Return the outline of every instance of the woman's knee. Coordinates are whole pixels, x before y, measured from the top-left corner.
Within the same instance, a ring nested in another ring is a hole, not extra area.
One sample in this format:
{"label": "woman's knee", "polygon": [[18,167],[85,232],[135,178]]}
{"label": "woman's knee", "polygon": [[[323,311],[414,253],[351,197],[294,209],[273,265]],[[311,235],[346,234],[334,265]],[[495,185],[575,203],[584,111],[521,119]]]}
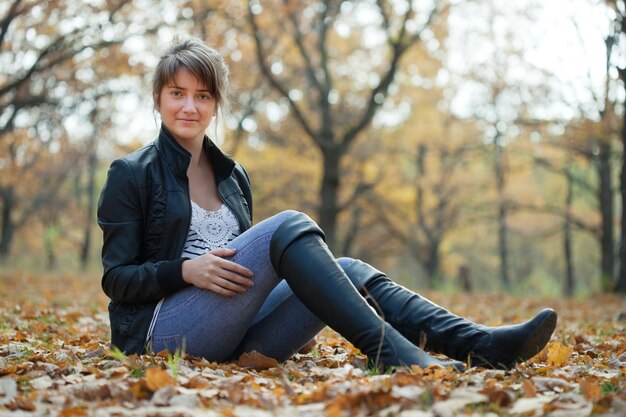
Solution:
{"label": "woman's knee", "polygon": [[285,210],[278,213],[273,217],[275,217],[280,219],[283,221],[287,219],[292,216],[300,213],[299,211],[288,209],[290,210]]}
{"label": "woman's knee", "polygon": [[349,267],[350,264],[355,261],[353,258],[345,257],[341,257],[336,259],[337,263],[342,267],[340,268],[344,269],[344,270]]}

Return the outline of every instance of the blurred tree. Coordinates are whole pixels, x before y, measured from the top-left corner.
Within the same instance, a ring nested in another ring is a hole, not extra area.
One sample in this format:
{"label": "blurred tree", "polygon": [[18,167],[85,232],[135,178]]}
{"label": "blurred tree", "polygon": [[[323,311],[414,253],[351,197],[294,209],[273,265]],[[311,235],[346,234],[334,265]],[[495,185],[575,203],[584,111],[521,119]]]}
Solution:
{"label": "blurred tree", "polygon": [[[130,75],[141,73],[145,58],[138,46],[142,37],[154,32],[162,25],[164,16],[170,18],[173,4],[125,0],[102,2],[87,2],[24,0],[14,0],[2,3],[0,10],[0,213],[0,259],[9,254],[15,232],[40,210],[59,209],[60,202],[70,200],[51,197],[68,190],[60,186],[73,170],[86,166],[93,170],[97,163],[96,154],[101,131],[95,131],[88,116],[99,107],[100,117],[110,120],[115,110],[110,97],[115,93],[128,89]],[[93,216],[93,200],[87,204],[87,212],[78,216]],[[62,212],[64,217],[75,216],[75,213]],[[95,195],[91,188],[88,199]],[[32,178],[32,182],[25,182],[25,178]]]}
{"label": "blurred tree", "polygon": [[482,141],[491,152],[492,177],[495,193],[492,201],[495,213],[497,247],[499,259],[499,275],[502,288],[509,291],[512,287],[511,268],[510,230],[511,218],[516,205],[516,195],[509,185],[510,167],[509,149],[522,137],[522,129],[528,122],[533,123],[538,117],[542,120],[553,118],[548,111],[552,98],[552,81],[555,77],[524,58],[541,41],[523,29],[530,25],[538,9],[538,3],[528,2],[512,6],[491,0],[480,0],[469,3],[458,9],[454,19],[464,19],[467,14],[481,17],[480,23],[465,27],[455,41],[469,46],[465,50],[456,52],[449,61],[456,65],[448,65],[453,74],[451,87],[457,89],[452,100],[452,111],[462,117],[469,117],[479,121],[484,130]]}
{"label": "blurred tree", "polygon": [[412,181],[414,189],[403,198],[404,202],[400,204],[385,204],[380,202],[389,201],[389,195],[386,199],[384,194],[377,194],[371,201],[372,206],[376,208],[384,225],[391,231],[391,235],[400,240],[408,248],[410,253],[424,269],[429,288],[440,288],[442,284],[441,266],[442,246],[447,236],[461,224],[470,211],[468,205],[470,193],[479,191],[481,181],[470,174],[468,167],[468,159],[472,152],[481,152],[477,145],[468,141],[454,147],[446,144],[447,140],[461,133],[461,129],[468,126],[460,121],[453,121],[457,124],[456,129],[450,128],[444,130],[445,137],[433,137],[428,144],[418,143],[416,151],[404,155],[413,155],[415,159],[413,163],[415,170]]}
{"label": "blurred tree", "polygon": [[248,20],[256,48],[256,58],[262,73],[280,100],[280,106],[287,108],[297,122],[299,128],[321,153],[323,166],[318,205],[319,221],[326,234],[328,245],[337,248],[337,218],[347,204],[340,200],[342,183],[341,164],[350,148],[370,125],[376,113],[389,95],[389,90],[401,65],[400,60],[410,48],[419,42],[423,32],[447,3],[434,2],[423,10],[416,10],[417,4],[411,1],[392,2],[382,1],[283,1],[261,2],[248,0]]}
{"label": "blurred tree", "polygon": [[[558,168],[552,167],[551,169],[561,173],[567,179],[567,183],[576,188],[578,196],[590,195],[593,201],[593,208],[598,214],[598,222],[581,219],[577,219],[573,222],[579,230],[589,232],[598,244],[600,255],[600,288],[604,291],[610,291],[614,283],[615,268],[614,221],[614,204],[613,175],[612,168],[614,159],[611,149],[612,138],[614,129],[610,127],[616,122],[616,114],[611,110],[613,105],[607,101],[606,106],[601,112],[599,121],[594,121],[589,119],[575,120],[566,128],[564,137],[569,141],[559,141],[558,145],[568,154],[576,157],[578,167],[583,166],[583,161],[592,167],[595,175],[589,177],[585,172],[579,173],[573,171],[570,163]],[[545,160],[541,162],[545,167]]]}
{"label": "blurred tree", "polygon": [[596,224],[588,219],[582,219],[577,217],[574,212],[574,200],[577,190],[582,190],[584,194],[590,191],[595,197],[597,189],[584,178],[577,174],[577,162],[574,158],[573,153],[566,145],[561,147],[556,158],[550,159],[545,156],[534,155],[534,164],[560,176],[565,180],[565,194],[562,204],[555,199],[547,199],[538,205],[526,206],[528,210],[535,212],[546,211],[562,218],[562,225],[561,229],[565,270],[562,292],[564,296],[570,297],[574,295],[576,286],[574,262],[573,235],[574,230],[583,230],[591,233],[594,239],[599,240],[600,231]]}
{"label": "blurred tree", "polygon": [[[565,204],[561,207],[552,206],[550,201],[544,209],[563,218],[564,226],[563,233],[566,270],[565,276],[564,293],[570,296],[573,292],[573,255],[571,247],[574,239],[572,232],[576,230],[586,232],[598,243],[600,258],[600,290],[609,291],[613,286],[616,265],[614,237],[614,165],[619,156],[613,149],[617,128],[620,122],[611,80],[611,47],[614,35],[609,33],[603,40],[608,47],[603,65],[598,65],[589,49],[598,47],[601,39],[589,39],[588,30],[581,29],[581,24],[589,20],[590,15],[577,16],[570,12],[569,22],[573,29],[573,35],[577,40],[587,66],[581,68],[581,79],[575,80],[554,78],[551,83],[561,86],[553,102],[568,106],[576,115],[569,120],[538,120],[534,125],[541,134],[543,143],[555,148],[550,161],[544,156],[535,155],[535,163],[562,178],[572,196],[565,197]],[[575,215],[575,200],[583,201],[591,199],[590,210],[581,215]],[[556,136],[549,132],[555,129],[564,131]],[[544,210],[536,206],[537,211]]]}
{"label": "blurred tree", "polygon": [[[485,186],[485,178],[480,176],[480,166],[472,162],[483,158],[475,158],[484,151],[476,139],[481,134],[473,120],[459,120],[447,111],[442,88],[437,86],[435,80],[439,71],[445,71],[440,62],[434,59],[427,61],[419,49],[411,53],[410,60],[421,64],[420,77],[401,76],[406,100],[410,100],[411,112],[406,122],[386,133],[387,138],[404,138],[394,143],[384,137],[379,138],[380,146],[385,148],[394,162],[388,164],[381,174],[383,181],[377,184],[368,199],[368,208],[376,213],[377,220],[390,232],[386,242],[398,240],[423,270],[423,274],[416,273],[411,278],[415,285],[420,285],[421,278],[425,277],[428,288],[439,288],[442,284],[442,248],[446,239],[472,215],[472,202]],[[411,80],[417,84],[411,86]]]}
{"label": "blurred tree", "polygon": [[[622,105],[626,105],[626,99],[624,95],[626,91],[626,66],[624,66],[623,61],[626,54],[626,3],[622,0],[606,0],[606,4],[611,12],[611,18],[612,22],[608,35],[605,40],[607,51],[607,74],[610,74],[612,68],[617,68],[620,84],[612,83],[611,87],[622,89],[616,96],[621,97],[620,101]],[[622,110],[622,123],[620,135],[622,147],[622,156],[620,176],[620,200],[621,204],[619,256],[619,269],[614,286],[614,291],[621,293],[626,293],[626,173],[626,157],[624,157],[624,149],[626,149],[626,111]],[[614,81],[607,76],[607,83]]]}

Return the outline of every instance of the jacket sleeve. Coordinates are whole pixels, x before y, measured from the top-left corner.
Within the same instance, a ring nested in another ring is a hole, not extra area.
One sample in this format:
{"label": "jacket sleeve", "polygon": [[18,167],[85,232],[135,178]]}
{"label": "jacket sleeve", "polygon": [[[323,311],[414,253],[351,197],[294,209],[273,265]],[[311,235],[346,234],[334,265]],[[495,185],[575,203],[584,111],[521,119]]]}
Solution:
{"label": "jacket sleeve", "polygon": [[248,174],[244,167],[241,164],[237,163],[236,168],[238,179],[239,186],[242,191],[247,203],[251,222],[253,219],[253,210],[252,191],[251,182]]}
{"label": "jacket sleeve", "polygon": [[102,259],[104,270],[102,281],[102,287],[107,296],[114,301],[140,304],[156,301],[181,289],[188,285],[182,280],[182,263],[186,258],[165,261],[149,262],[143,257],[143,235],[144,213],[141,206],[141,192],[126,161],[120,159],[112,163],[98,203],[98,223],[103,231]]}

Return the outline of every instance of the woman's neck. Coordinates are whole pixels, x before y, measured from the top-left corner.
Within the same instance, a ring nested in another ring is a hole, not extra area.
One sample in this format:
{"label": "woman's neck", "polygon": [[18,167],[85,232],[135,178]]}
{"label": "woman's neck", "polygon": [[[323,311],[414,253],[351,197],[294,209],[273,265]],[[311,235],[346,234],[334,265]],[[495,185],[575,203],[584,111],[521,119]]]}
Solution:
{"label": "woman's neck", "polygon": [[179,144],[181,146],[191,154],[191,160],[190,165],[194,165],[196,166],[202,162],[203,162],[204,149],[203,142],[203,138],[199,140],[189,141],[183,141],[176,138],[175,139]]}
{"label": "woman's neck", "polygon": [[202,144],[200,144],[200,146],[193,150],[187,149],[191,154],[191,158],[190,165],[192,167],[199,167],[199,166],[207,163],[207,158],[204,151]]}

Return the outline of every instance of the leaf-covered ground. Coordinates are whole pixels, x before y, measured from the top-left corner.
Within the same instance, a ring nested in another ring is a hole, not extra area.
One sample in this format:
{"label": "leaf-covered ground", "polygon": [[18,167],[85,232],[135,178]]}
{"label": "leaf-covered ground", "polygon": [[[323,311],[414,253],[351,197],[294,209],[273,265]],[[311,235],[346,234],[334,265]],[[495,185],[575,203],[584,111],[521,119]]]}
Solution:
{"label": "leaf-covered ground", "polygon": [[560,313],[557,331],[548,347],[537,357],[511,371],[474,369],[461,373],[440,369],[414,369],[382,375],[367,370],[363,356],[334,332],[326,330],[321,334],[314,349],[281,364],[253,354],[242,358],[238,363],[218,364],[187,356],[151,355],[125,357],[109,349],[106,299],[100,292],[98,278],[69,276],[32,276],[13,274],[0,277],[0,415],[21,416],[257,416],[394,416],[411,417],[467,415],[540,416],[545,415],[569,417],[595,415],[626,416],[626,300],[607,296],[598,296],[583,300],[537,300],[485,295],[454,295],[432,294],[431,298],[458,313],[490,325],[521,321],[548,304]]}

